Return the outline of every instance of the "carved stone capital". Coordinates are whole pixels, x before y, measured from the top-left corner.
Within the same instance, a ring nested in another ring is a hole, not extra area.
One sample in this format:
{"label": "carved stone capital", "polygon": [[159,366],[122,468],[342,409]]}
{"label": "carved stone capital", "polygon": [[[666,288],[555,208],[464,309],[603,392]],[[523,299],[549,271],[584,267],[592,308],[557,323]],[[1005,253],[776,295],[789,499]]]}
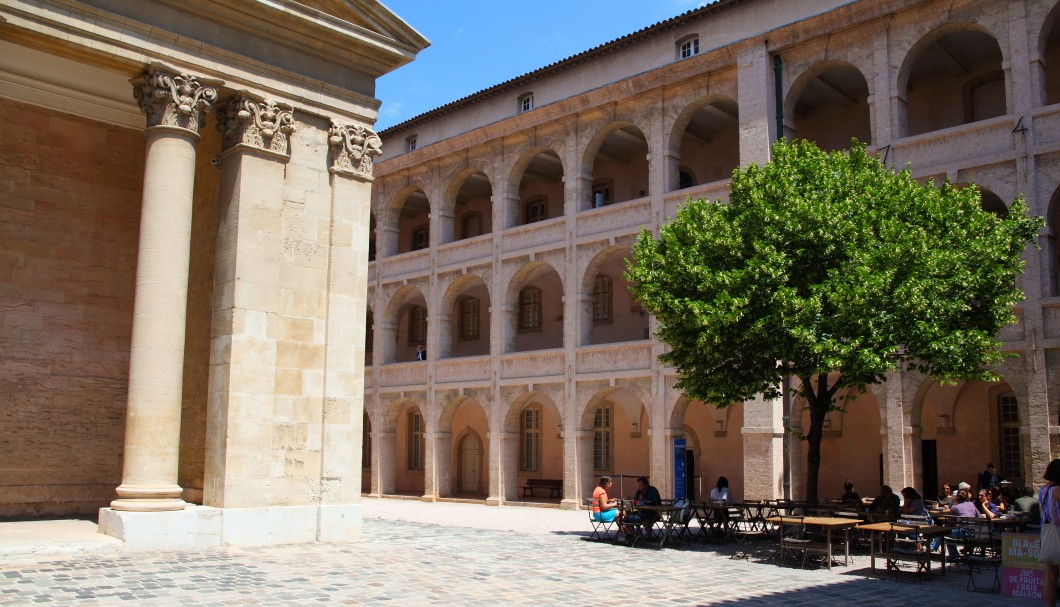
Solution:
{"label": "carved stone capital", "polygon": [[147,73],[130,81],[134,85],[133,95],[147,118],[147,127],[170,127],[188,130],[197,135],[203,124],[207,113],[218,97],[216,86],[221,85],[220,81],[179,73],[173,70],[154,64]]}
{"label": "carved stone capital", "polygon": [[293,117],[293,108],[289,105],[272,101],[245,92],[228,100],[218,111],[217,129],[223,133],[223,147],[227,150],[241,145],[276,153],[285,156],[289,156],[289,137],[295,129]]}
{"label": "carved stone capital", "polygon": [[372,157],[382,154],[382,142],[378,135],[372,130],[362,126],[337,123],[333,123],[329,131],[330,165],[330,171],[347,174],[369,181],[373,180],[373,164]]}

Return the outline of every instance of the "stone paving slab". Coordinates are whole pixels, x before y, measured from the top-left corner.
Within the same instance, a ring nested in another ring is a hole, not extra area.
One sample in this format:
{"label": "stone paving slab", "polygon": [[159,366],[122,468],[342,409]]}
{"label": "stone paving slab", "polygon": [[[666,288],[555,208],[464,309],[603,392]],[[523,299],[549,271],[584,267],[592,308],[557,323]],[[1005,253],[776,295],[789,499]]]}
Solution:
{"label": "stone paving slab", "polygon": [[636,548],[585,541],[587,523],[572,530],[523,532],[367,518],[361,542],[346,544],[317,544],[156,554],[128,553],[68,558],[26,565],[0,564],[0,605],[112,606],[116,605],[221,607],[235,605],[442,605],[459,606],[628,604],[632,606],[728,605],[732,606],[865,605],[901,605],[1022,606],[1036,603],[964,591],[966,576],[955,573],[921,584],[868,577],[868,556],[857,556],[854,566],[815,570],[791,569],[766,560],[772,548],[764,544],[757,559],[730,560],[735,547],[706,545],[677,549]]}

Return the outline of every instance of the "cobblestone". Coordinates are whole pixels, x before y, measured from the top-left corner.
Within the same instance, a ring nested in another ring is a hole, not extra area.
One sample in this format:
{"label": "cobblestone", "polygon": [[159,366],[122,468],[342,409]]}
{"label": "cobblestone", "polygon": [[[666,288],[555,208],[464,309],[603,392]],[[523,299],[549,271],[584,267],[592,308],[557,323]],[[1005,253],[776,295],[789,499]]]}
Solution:
{"label": "cobblestone", "polygon": [[[362,541],[348,544],[317,544],[217,550],[191,553],[128,553],[76,557],[29,564],[0,565],[0,605],[153,606],[226,607],[236,605],[383,605],[388,606],[421,605],[481,606],[516,605],[598,605],[601,601],[642,606],[732,605],[740,606],[960,604],[965,607],[1005,604],[1019,607],[1036,603],[965,591],[966,575],[956,572],[921,584],[869,576],[867,555],[856,556],[853,566],[814,570],[784,568],[767,559],[773,548],[766,544],[749,560],[731,559],[735,546],[696,545],[679,549],[636,548],[585,541],[587,524],[564,530],[544,530],[549,525],[536,522],[528,532],[366,517]],[[517,528],[520,512],[528,509],[463,506],[490,512],[483,519],[503,513]],[[430,503],[402,507],[428,517],[431,512],[454,512]],[[527,518],[572,521],[570,513],[535,511]]]}

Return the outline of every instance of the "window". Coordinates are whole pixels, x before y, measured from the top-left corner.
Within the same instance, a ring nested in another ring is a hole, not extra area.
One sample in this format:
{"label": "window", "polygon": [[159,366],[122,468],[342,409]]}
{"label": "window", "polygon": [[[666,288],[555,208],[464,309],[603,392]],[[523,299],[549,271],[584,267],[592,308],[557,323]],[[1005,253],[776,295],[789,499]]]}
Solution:
{"label": "window", "polygon": [[480,299],[468,297],[462,300],[460,304],[460,314],[459,339],[463,341],[478,340],[480,336],[479,330],[480,324]]}
{"label": "window", "polygon": [[679,43],[678,52],[678,59],[686,59],[699,54],[699,41],[698,37],[693,37],[686,39]]}
{"label": "window", "polygon": [[464,239],[481,235],[483,233],[482,222],[482,212],[466,212],[461,218],[461,238]]}
{"label": "window", "polygon": [[519,113],[528,112],[534,108],[534,102],[533,93],[525,93],[519,97]]}
{"label": "window", "polygon": [[678,185],[679,189],[683,189],[691,187],[695,184],[695,180],[691,173],[683,169],[679,173],[679,183]]}
{"label": "window", "polygon": [[362,438],[362,468],[371,468],[371,453],[372,449],[371,436],[371,426],[370,419],[366,411],[363,413]]}
{"label": "window", "polygon": [[528,224],[541,221],[547,218],[547,199],[543,197],[530,200],[525,204],[524,211],[524,224]]}
{"label": "window", "polygon": [[1020,434],[1020,418],[1018,402],[1014,394],[1008,393],[998,396],[999,422],[999,462],[1001,472],[1006,479],[1011,477],[1018,478],[1022,477],[1022,460]]}
{"label": "window", "polygon": [[598,182],[593,185],[592,194],[592,208],[598,208],[612,204],[612,185],[610,181]]}
{"label": "window", "polygon": [[[366,320],[365,347],[366,352],[372,352],[374,347],[373,345],[374,341],[374,317],[372,313],[368,313]],[[366,361],[366,364],[371,364],[370,362]]]}
{"label": "window", "polygon": [[519,331],[540,331],[542,327],[542,318],[541,289],[534,287],[526,287],[520,291],[519,302]]}
{"label": "window", "polygon": [[605,405],[596,408],[594,416],[593,459],[593,471],[609,471],[612,466],[612,442],[613,438],[612,423],[612,409],[610,405]]}
{"label": "window", "polygon": [[610,324],[612,321],[612,279],[606,275],[599,275],[595,278],[593,292],[593,324]]}
{"label": "window", "polygon": [[425,226],[415,229],[412,233],[411,251],[421,250],[429,247],[429,228]]}
{"label": "window", "polygon": [[426,343],[427,333],[427,311],[425,307],[421,306],[413,306],[409,314],[408,341],[408,345],[421,345]]}
{"label": "window", "polygon": [[369,239],[368,256],[368,261],[375,261],[376,257],[376,244],[374,235]]}
{"label": "window", "polygon": [[417,135],[411,135],[406,138],[406,146],[408,153],[417,149]]}
{"label": "window", "polygon": [[424,427],[422,415],[417,411],[410,411],[408,415],[408,434],[407,457],[407,470],[422,470],[424,467],[423,463],[424,445]]}
{"label": "window", "polygon": [[539,471],[541,455],[541,408],[535,405],[525,408],[521,415],[521,471]]}

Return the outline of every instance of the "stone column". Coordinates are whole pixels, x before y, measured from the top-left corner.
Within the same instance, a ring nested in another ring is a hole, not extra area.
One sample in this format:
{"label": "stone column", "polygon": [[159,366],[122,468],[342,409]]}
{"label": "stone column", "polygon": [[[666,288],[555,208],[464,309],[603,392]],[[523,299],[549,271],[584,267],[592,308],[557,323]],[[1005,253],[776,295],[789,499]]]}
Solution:
{"label": "stone column", "polygon": [[258,226],[279,226],[283,201],[283,185],[288,152],[288,139],[293,130],[292,108],[245,93],[228,100],[218,114],[218,127],[223,134],[216,261],[214,279],[213,311],[204,492],[204,505],[220,507],[263,507],[272,503],[272,444],[280,346],[268,330],[268,318],[280,312],[281,276],[277,257],[282,249],[278,227],[268,231]]}
{"label": "stone column", "polygon": [[739,51],[737,60],[738,66],[738,91],[740,140],[739,145],[741,167],[753,163],[761,165],[769,161],[771,145],[775,135],[775,111],[772,60],[764,46],[754,45]]}
{"label": "stone column", "polygon": [[216,87],[222,82],[185,75],[155,64],[148,73],[132,81],[135,97],[147,118],[144,178],[130,363],[122,483],[116,490],[118,497],[111,505],[114,510],[137,511],[181,510],[185,506],[177,483],[187,294],[196,150],[196,143],[206,114],[217,97]]}
{"label": "stone column", "polygon": [[742,429],[744,456],[744,499],[753,500],[783,498],[783,462],[784,436],[782,400],[765,400],[760,393],[754,400],[744,402],[744,424]]}
{"label": "stone column", "polygon": [[372,484],[372,495],[377,497],[394,493],[395,487],[396,455],[395,450],[396,434],[394,430],[373,432],[372,439],[373,447]]}
{"label": "stone column", "polygon": [[504,505],[506,498],[505,485],[511,462],[505,461],[505,455],[508,451],[507,445],[513,442],[518,443],[518,433],[500,431],[488,433],[489,444],[489,460],[488,464],[489,474],[489,482],[487,504],[492,505]]}

